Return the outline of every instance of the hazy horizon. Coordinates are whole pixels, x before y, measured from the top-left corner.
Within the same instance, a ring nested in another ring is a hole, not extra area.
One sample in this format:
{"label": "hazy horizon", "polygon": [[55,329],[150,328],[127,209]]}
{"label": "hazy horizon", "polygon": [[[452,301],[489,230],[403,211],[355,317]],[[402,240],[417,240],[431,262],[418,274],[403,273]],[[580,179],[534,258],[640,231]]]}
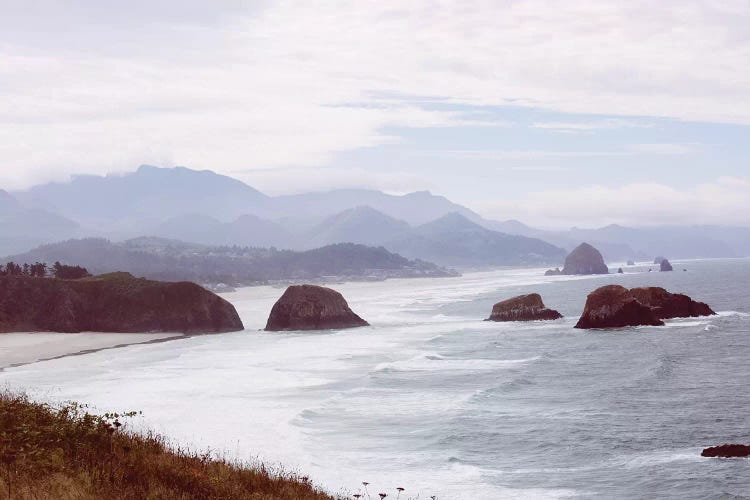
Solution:
{"label": "hazy horizon", "polygon": [[750,225],[750,175],[747,171],[750,104],[750,7],[746,2],[569,3],[521,1],[482,4],[446,3],[434,9],[428,2],[332,4],[243,2],[134,4],[124,7],[115,2],[37,3],[37,9],[8,5],[0,22],[3,90],[0,188],[15,190],[76,174],[127,172],[142,164],[209,169],[241,180],[267,194],[282,194],[342,188],[366,188],[395,193],[429,190],[496,220],[516,219],[538,227],[598,227],[606,225],[719,224]]}

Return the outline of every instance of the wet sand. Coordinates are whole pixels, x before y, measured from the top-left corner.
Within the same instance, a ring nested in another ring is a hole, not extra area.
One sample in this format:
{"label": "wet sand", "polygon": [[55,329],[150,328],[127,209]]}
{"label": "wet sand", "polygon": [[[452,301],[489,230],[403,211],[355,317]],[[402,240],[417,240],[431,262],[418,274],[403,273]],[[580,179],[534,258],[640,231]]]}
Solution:
{"label": "wet sand", "polygon": [[35,332],[33,333],[0,333],[0,370],[4,368],[26,364],[33,362],[134,344],[158,342],[185,336],[178,333],[102,333],[96,332],[70,333]]}

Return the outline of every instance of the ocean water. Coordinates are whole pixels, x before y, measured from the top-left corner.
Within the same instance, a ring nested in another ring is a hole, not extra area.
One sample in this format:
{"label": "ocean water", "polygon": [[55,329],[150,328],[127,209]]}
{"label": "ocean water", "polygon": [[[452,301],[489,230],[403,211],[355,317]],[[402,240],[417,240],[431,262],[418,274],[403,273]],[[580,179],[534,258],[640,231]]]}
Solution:
{"label": "ocean water", "polygon": [[[238,307],[247,331],[120,348],[27,365],[0,372],[0,385],[28,390],[36,398],[85,401],[98,410],[142,410],[144,415],[130,424],[138,428],[152,428],[173,438],[176,444],[211,450],[229,458],[261,460],[301,471],[332,491],[359,491],[364,480],[372,497],[382,491],[395,498],[397,486],[407,488],[401,498],[477,499],[528,498],[749,498],[750,460],[700,458],[701,448],[725,442],[750,443],[750,259],[675,262],[675,273],[646,272],[649,266],[627,268],[628,274],[591,277],[544,277],[539,269],[516,269],[468,274],[459,278],[394,280],[384,282],[333,284],[372,327],[321,333],[262,333],[271,306],[284,290],[270,287],[246,288],[224,295]],[[573,328],[589,291],[611,282],[629,286],[661,286],[709,303],[720,314],[714,317],[671,320],[667,326],[584,332]],[[541,293],[547,306],[560,310],[566,317],[556,322],[485,323],[494,302],[528,291]]]}

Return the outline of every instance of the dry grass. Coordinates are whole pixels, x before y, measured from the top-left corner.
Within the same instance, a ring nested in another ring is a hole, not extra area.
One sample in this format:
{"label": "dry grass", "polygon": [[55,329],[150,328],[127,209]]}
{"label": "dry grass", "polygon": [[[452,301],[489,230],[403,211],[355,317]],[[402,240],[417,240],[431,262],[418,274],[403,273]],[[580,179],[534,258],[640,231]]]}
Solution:
{"label": "dry grass", "polygon": [[26,396],[6,392],[0,394],[0,499],[213,499],[261,499],[330,500],[334,499],[312,485],[307,478],[287,473],[273,473],[262,466],[251,467],[185,451],[171,449],[160,436],[131,434],[122,430],[121,423],[125,415],[109,414],[104,416],[90,415],[81,405],[70,403],[57,407],[30,401]]}

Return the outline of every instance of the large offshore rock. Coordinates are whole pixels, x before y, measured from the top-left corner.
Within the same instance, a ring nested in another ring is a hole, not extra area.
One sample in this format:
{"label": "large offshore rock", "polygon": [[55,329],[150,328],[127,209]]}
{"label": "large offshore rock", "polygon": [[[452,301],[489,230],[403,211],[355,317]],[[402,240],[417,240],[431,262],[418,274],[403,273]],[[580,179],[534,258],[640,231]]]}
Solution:
{"label": "large offshore rock", "polygon": [[488,319],[490,321],[520,321],[553,320],[563,317],[558,311],[546,308],[540,295],[536,293],[518,296],[496,303],[493,307],[491,315]]}
{"label": "large offshore rock", "polygon": [[645,325],[660,326],[665,325],[655,314],[650,307],[639,302],[630,292],[627,288],[617,285],[608,285],[597,289],[589,294],[582,314],[575,327],[585,329],[614,328]]}
{"label": "large offshore rock", "polygon": [[603,274],[608,274],[609,270],[603,259],[601,253],[595,248],[587,243],[583,243],[576,248],[566,257],[564,266],[562,270],[562,274],[567,275],[580,275]]}
{"label": "large offshore rock", "polygon": [[284,293],[273,306],[265,329],[269,331],[298,330],[316,330],[350,328],[354,327],[367,326],[368,323],[352,311],[344,298],[339,292],[326,287],[311,285],[294,285],[288,287]]}

